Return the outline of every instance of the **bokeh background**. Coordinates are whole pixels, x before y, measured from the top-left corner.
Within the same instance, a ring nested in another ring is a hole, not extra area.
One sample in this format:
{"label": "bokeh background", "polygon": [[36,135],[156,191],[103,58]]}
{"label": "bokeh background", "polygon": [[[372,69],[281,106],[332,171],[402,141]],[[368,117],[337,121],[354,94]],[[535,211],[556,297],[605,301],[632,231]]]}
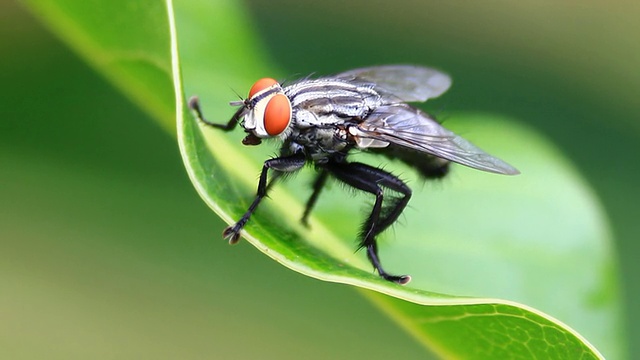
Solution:
{"label": "bokeh background", "polygon": [[[209,357],[213,354],[231,358],[412,358],[423,354],[423,349],[349,287],[312,280],[285,269],[245,244],[231,249],[222,241],[213,241],[224,226],[197,197],[184,172],[175,140],[44,28],[21,5],[10,1],[0,6],[0,358],[36,358]],[[639,2],[626,1],[543,1],[441,2],[335,1],[311,2],[247,0],[246,7],[275,62],[292,74],[307,74],[311,69],[322,74],[365,65],[404,62],[428,64],[444,69],[453,76],[455,85],[439,103],[446,109],[495,112],[516,118],[545,134],[571,159],[601,200],[615,236],[623,283],[630,354],[640,353],[639,273],[640,194],[636,189],[640,181],[640,101]]]}

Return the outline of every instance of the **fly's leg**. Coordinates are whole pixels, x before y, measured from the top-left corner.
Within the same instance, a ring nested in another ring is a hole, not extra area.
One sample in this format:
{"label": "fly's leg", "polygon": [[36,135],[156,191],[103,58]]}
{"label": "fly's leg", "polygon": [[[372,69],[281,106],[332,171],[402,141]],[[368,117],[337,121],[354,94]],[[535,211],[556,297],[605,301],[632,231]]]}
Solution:
{"label": "fly's leg", "polygon": [[195,96],[190,98],[188,105],[197,120],[208,126],[215,128],[220,129],[226,132],[233,130],[237,125],[241,116],[242,112],[245,110],[244,107],[240,107],[232,117],[226,124],[220,124],[211,122],[205,119],[202,113],[199,103],[199,99]]}
{"label": "fly's leg", "polygon": [[328,177],[328,171],[323,169],[318,176],[315,181],[313,185],[313,192],[311,196],[307,201],[303,215],[301,219],[302,224],[306,227],[309,227],[308,221],[308,217],[318,198],[325,184]]}
{"label": "fly's leg", "polygon": [[[383,170],[360,163],[330,163],[327,168],[337,179],[360,190],[376,195],[376,199],[371,213],[363,225],[361,232],[361,247],[366,248],[368,258],[381,277],[387,280],[401,284],[407,284],[411,278],[407,275],[398,276],[389,274],[382,268],[380,260],[378,256],[376,236],[395,222],[407,204],[411,196],[411,190],[404,182],[397,177]],[[402,197],[398,199],[388,208],[383,208],[384,195],[382,186],[400,193]]]}
{"label": "fly's leg", "polygon": [[[256,197],[246,212],[239,221],[233,225],[226,228],[223,232],[223,237],[228,239],[229,243],[233,244],[237,243],[240,237],[240,233],[243,228],[263,198],[267,195],[267,191],[273,182],[279,177],[279,173],[288,172],[293,172],[298,170],[304,166],[306,160],[304,154],[299,153],[297,154],[270,159],[264,162],[263,168],[261,173]],[[271,183],[267,184],[267,176],[269,168],[278,172],[272,177]]]}

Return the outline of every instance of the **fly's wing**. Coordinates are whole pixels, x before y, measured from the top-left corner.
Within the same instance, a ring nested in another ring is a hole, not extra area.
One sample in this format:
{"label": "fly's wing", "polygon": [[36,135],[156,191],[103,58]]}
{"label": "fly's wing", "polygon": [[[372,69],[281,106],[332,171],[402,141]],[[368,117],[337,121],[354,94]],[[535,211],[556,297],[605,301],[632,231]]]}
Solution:
{"label": "fly's wing", "polygon": [[351,82],[356,82],[365,84],[370,83],[376,91],[380,92],[383,96],[383,103],[388,104],[403,102],[423,102],[428,99],[438,97],[447,90],[451,85],[451,80],[449,76],[437,70],[429,68],[409,65],[389,65],[384,66],[361,68],[352,70],[335,75],[337,78]]}
{"label": "fly's wing", "polygon": [[379,107],[361,123],[357,127],[357,131],[354,135],[357,142],[365,147],[372,142],[379,148],[385,143],[389,143],[429,154],[480,170],[495,173],[511,175],[519,174],[519,171],[503,161],[486,153],[466,140],[443,127],[424,112],[405,104],[396,104]]}

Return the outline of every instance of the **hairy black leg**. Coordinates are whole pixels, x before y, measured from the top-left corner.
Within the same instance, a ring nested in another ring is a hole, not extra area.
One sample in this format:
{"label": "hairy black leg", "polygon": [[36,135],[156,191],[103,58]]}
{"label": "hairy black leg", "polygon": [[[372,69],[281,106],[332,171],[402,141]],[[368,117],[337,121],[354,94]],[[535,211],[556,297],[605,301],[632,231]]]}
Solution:
{"label": "hairy black leg", "polygon": [[[360,190],[374,194],[376,199],[371,213],[363,225],[361,233],[361,247],[366,248],[367,255],[373,266],[384,279],[401,284],[405,284],[410,281],[410,276],[405,275],[399,276],[389,274],[382,268],[377,249],[376,236],[392,224],[398,217],[408,202],[412,192],[405,183],[395,176],[383,170],[360,163],[330,163],[325,166],[337,179]],[[400,192],[404,196],[394,203],[389,211],[383,211],[384,194],[381,186]]]}
{"label": "hairy black leg", "polygon": [[[402,198],[395,199],[388,211],[385,211],[383,217],[378,222],[374,236],[384,231],[385,230],[396,221],[410,200],[412,193],[411,189],[399,178],[389,173],[385,172],[383,173],[387,174],[378,180],[378,184],[402,194]],[[378,171],[382,171],[381,169],[372,168]]]}
{"label": "hairy black leg", "polygon": [[308,221],[308,217],[318,198],[325,184],[328,177],[328,173],[326,170],[322,169],[316,179],[313,185],[313,192],[311,196],[308,200],[306,204],[305,209],[301,221],[303,225],[307,227],[309,226]]}
{"label": "hairy black leg", "polygon": [[242,113],[245,109],[244,106],[239,108],[229,121],[225,124],[220,124],[211,122],[205,119],[202,113],[199,103],[199,99],[195,96],[192,96],[189,101],[189,107],[196,118],[201,122],[211,127],[220,129],[224,131],[230,131],[234,129],[238,123]]}
{"label": "hairy black leg", "polygon": [[[264,162],[263,168],[261,173],[256,197],[246,212],[239,221],[233,225],[226,228],[223,233],[223,237],[228,239],[231,244],[236,243],[240,237],[240,232],[247,222],[261,201],[266,195],[268,190],[275,179],[276,179],[281,175],[280,173],[297,171],[304,166],[306,160],[304,154],[299,153],[292,155],[270,159]],[[271,182],[267,185],[267,176],[269,168],[279,172],[274,175]]]}

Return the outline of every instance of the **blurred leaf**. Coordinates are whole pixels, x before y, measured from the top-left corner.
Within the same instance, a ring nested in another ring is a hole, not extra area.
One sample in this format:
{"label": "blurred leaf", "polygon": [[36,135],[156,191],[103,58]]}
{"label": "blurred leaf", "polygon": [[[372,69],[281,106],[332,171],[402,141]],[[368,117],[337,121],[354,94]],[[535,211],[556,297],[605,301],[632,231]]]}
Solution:
{"label": "blurred leaf", "polygon": [[[407,288],[384,282],[374,274],[361,253],[354,253],[355,228],[360,219],[353,216],[366,198],[335,207],[335,202],[345,197],[340,189],[323,194],[309,231],[298,224],[305,176],[273,190],[272,201],[266,201],[247,226],[247,239],[264,253],[296,271],[321,279],[351,284],[410,301],[403,301],[366,291],[366,295],[421,341],[443,355],[466,357],[598,357],[598,352],[570,328],[540,312],[512,301],[517,301],[540,308],[580,330],[614,358],[619,351],[617,280],[608,243],[610,237],[597,203],[574,171],[547,143],[525,129],[491,117],[474,114],[454,117],[446,125],[469,133],[471,139],[496,154],[510,154],[507,159],[524,173],[518,178],[500,177],[459,168],[440,187],[418,190],[405,214],[405,225],[394,228],[398,241],[384,243],[380,252],[390,271],[410,273],[415,280]],[[31,6],[66,40],[166,126],[174,115],[166,11],[162,3],[30,1]],[[208,118],[226,121],[231,111],[218,105],[228,102],[231,85],[243,93],[257,76],[282,74],[269,64],[242,11],[233,1],[185,2],[176,3],[176,21],[187,94],[200,94]],[[270,150],[239,147],[240,132],[230,135],[200,129],[184,110],[182,88],[178,88],[177,105],[181,147],[190,176],[203,199],[230,224],[244,212],[255,191],[256,174]],[[416,183],[409,170],[394,165],[390,167]],[[182,86],[177,66],[174,72],[177,86]],[[477,294],[474,298],[446,294]]]}
{"label": "blurred leaf", "polygon": [[156,119],[167,131],[175,132],[173,89],[171,75],[169,36],[167,28],[166,5],[160,1],[111,1],[89,0],[84,1],[64,0],[25,0],[31,10],[35,13],[91,64]]}

